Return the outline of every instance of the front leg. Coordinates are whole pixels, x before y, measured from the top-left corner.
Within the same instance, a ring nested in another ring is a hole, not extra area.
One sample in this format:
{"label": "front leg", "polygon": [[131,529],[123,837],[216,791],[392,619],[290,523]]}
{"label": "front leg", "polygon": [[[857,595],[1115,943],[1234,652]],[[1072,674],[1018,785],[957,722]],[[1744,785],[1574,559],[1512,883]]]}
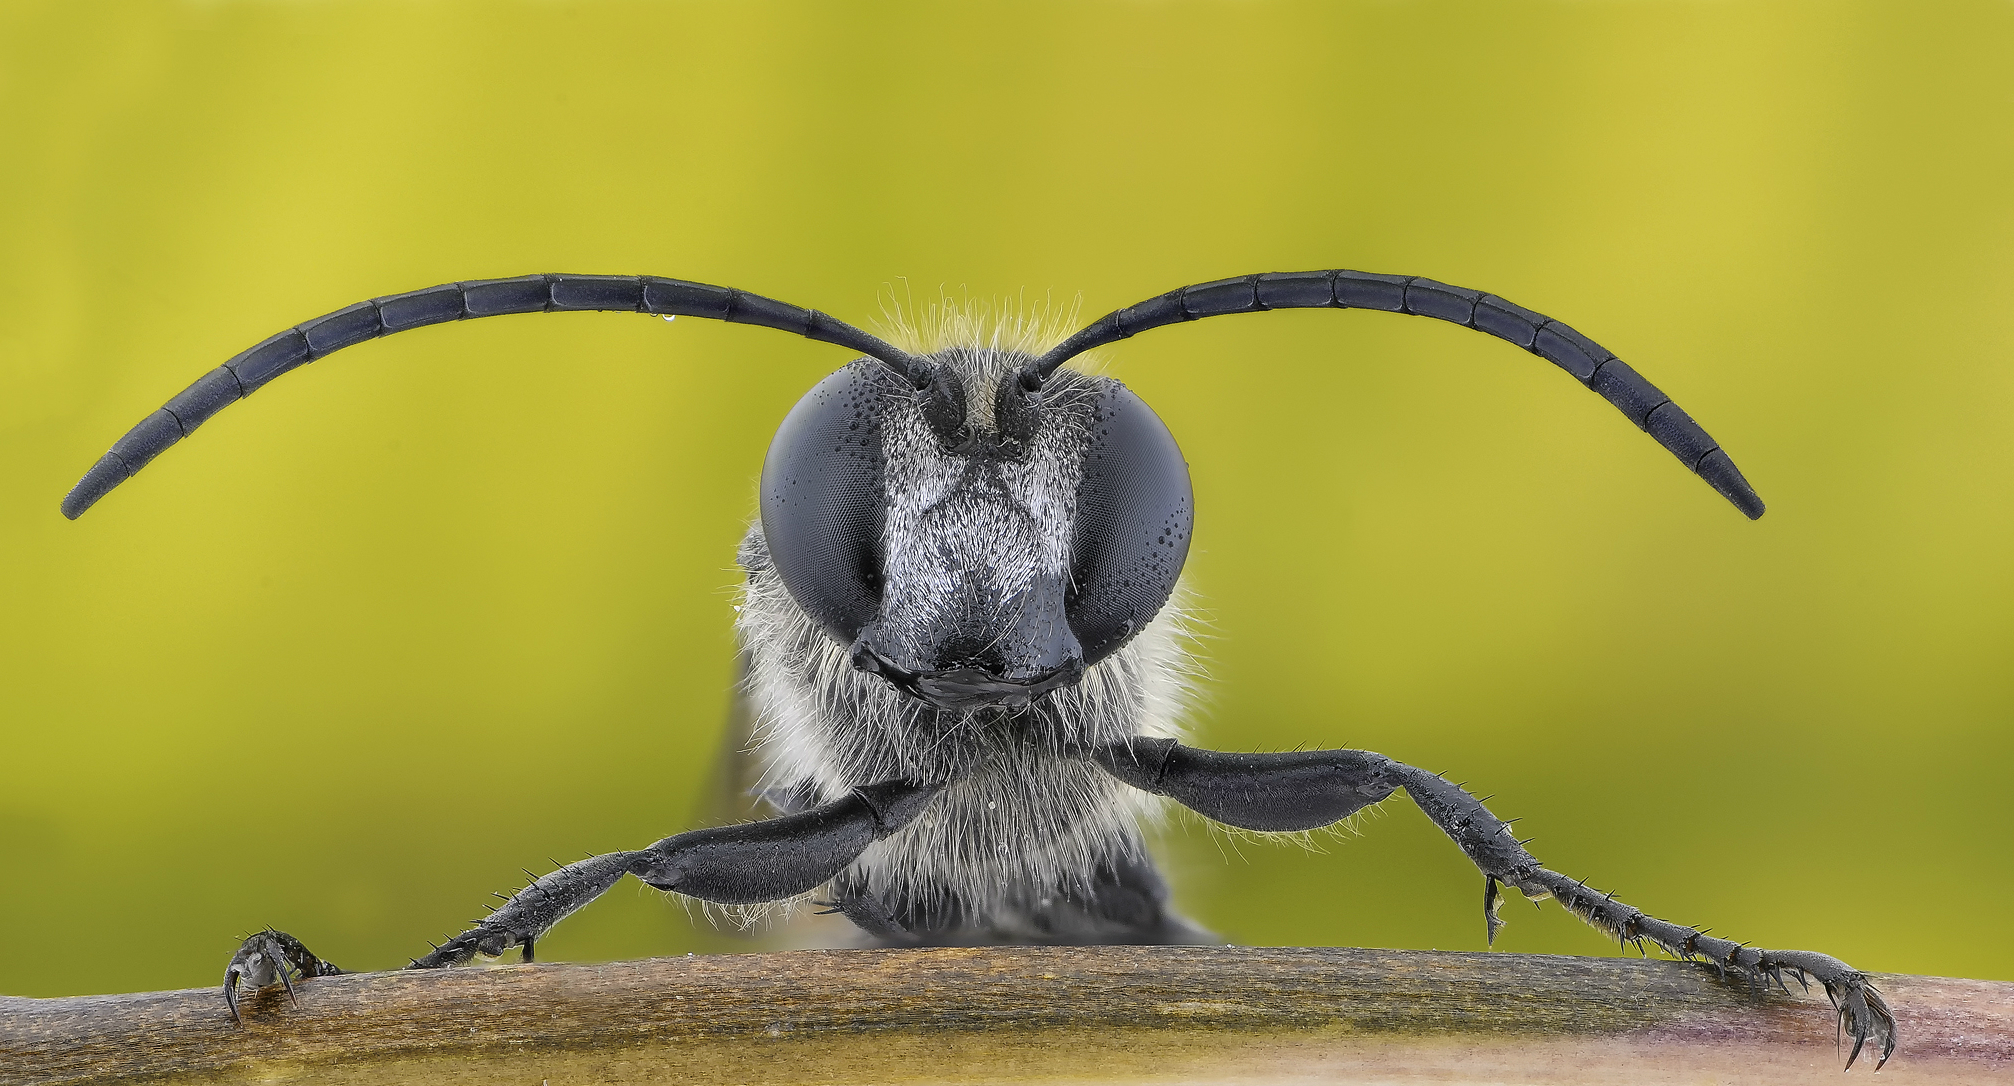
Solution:
{"label": "front leg", "polygon": [[[436,968],[464,964],[479,956],[494,957],[516,946],[529,961],[536,941],[561,920],[598,897],[628,873],[659,889],[721,904],[750,904],[791,899],[830,881],[874,841],[889,836],[917,817],[943,785],[892,781],[857,788],[844,797],[804,812],[770,820],[687,832],[664,839],[646,849],[593,856],[537,878],[472,927],[411,962],[408,968]],[[237,1017],[236,987],[240,979],[256,987],[281,982],[292,992],[288,964],[303,977],[343,972],[315,957],[294,937],[270,930],[249,938],[228,968],[224,996]]]}
{"label": "front leg", "polygon": [[941,786],[898,781],[860,787],[842,798],[803,812],[768,820],[693,831],[666,838],[644,850],[591,857],[538,878],[468,930],[414,961],[408,968],[432,968],[464,964],[478,955],[496,956],[513,947],[527,947],[557,923],[604,892],[625,874],[633,874],[652,887],[719,904],[752,904],[788,900],[829,882],[872,842],[892,834],[917,816]]}
{"label": "front leg", "polygon": [[1853,1042],[1848,1069],[1871,1037],[1880,1045],[1879,1067],[1895,1049],[1895,1018],[1865,974],[1830,956],[1807,951],[1768,951],[1709,936],[1699,929],[1660,920],[1540,865],[1483,802],[1441,777],[1368,751],[1339,750],[1240,755],[1185,747],[1172,740],[1137,738],[1087,752],[1092,760],[1129,785],[1173,799],[1217,822],[1258,831],[1305,831],[1331,825],[1403,788],[1427,816],[1463,850],[1485,876],[1484,908],[1489,942],[1501,926],[1499,884],[1512,886],[1534,901],[1551,896],[1576,916],[1640,950],[1647,940],[1680,959],[1708,961],[1717,968],[1782,985],[1786,974],[1804,983],[1807,975],[1823,984]]}
{"label": "front leg", "polygon": [[227,1006],[235,1022],[242,1023],[237,997],[237,987],[241,979],[254,988],[268,986],[276,982],[283,984],[290,999],[294,998],[294,978],[340,975],[346,971],[316,956],[300,941],[283,932],[268,928],[247,938],[228,964],[224,989]]}

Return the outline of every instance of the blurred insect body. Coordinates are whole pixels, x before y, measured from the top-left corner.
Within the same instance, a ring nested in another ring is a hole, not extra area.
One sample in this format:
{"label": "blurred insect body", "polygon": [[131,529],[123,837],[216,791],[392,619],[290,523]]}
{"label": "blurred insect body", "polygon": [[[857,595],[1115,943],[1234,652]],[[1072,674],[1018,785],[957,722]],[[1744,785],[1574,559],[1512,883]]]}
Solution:
{"label": "blurred insect body", "polygon": [[[1403,788],[1484,874],[1487,933],[1495,938],[1500,886],[1560,904],[1614,937],[1766,981],[1818,979],[1856,1042],[1848,1065],[1870,1038],[1884,1061],[1894,1046],[1894,1018],[1863,974],[1825,954],[1746,947],[1655,918],[1541,866],[1479,800],[1439,777],[1364,750],[1235,755],[1183,746],[1175,721],[1187,664],[1174,597],[1194,522],[1188,471],[1172,435],[1145,403],[1119,382],[1060,368],[1079,353],[1167,324],[1278,308],[1358,308],[1431,316],[1487,332],[1550,360],[1609,401],[1751,519],[1764,507],[1725,452],[1681,409],[1622,360],[1565,325],[1494,296],[1415,277],[1323,271],[1252,275],[1181,288],[1102,317],[1043,352],[959,340],[914,354],[826,315],[740,291],[660,277],[548,275],[453,284],[362,302],[275,335],[206,375],[124,436],[64,500],[71,519],[220,409],[301,364],[389,332],[474,317],[559,310],[622,310],[762,325],[841,345],[864,356],[818,383],[783,420],[763,465],[759,519],[739,549],[748,584],[737,627],[749,665],[745,691],[764,733],[765,798],[776,818],[679,834],[640,850],[592,857],[537,879],[485,919],[412,964],[427,969],[522,948],[628,873],[660,889],[730,906],[789,900],[815,893],[881,944],[1184,943],[1211,939],[1172,910],[1137,828],[1161,795],[1219,822],[1255,831],[1300,831],[1331,825]],[[249,938],[227,968],[225,995],[235,1015],[237,988],[339,971],[283,932]]]}

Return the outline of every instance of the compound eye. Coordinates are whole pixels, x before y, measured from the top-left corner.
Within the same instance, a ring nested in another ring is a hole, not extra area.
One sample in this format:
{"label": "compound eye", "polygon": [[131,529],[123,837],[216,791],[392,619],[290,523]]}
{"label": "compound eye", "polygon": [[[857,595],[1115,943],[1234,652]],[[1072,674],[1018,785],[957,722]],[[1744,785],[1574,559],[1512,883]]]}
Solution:
{"label": "compound eye", "polygon": [[1115,651],[1150,621],[1170,597],[1187,557],[1193,520],[1192,490],[1186,464],[1171,433],[1146,403],[1116,381],[1110,381],[1097,400],[1077,496],[1078,506],[1072,558],[1074,593],[1065,610],[1088,665]]}
{"label": "compound eye", "polygon": [[885,489],[881,423],[893,388],[887,366],[863,359],[832,374],[811,389],[789,412],[775,435],[764,462],[760,487],[760,517],[771,560],[791,596],[837,642],[848,645],[878,613]]}

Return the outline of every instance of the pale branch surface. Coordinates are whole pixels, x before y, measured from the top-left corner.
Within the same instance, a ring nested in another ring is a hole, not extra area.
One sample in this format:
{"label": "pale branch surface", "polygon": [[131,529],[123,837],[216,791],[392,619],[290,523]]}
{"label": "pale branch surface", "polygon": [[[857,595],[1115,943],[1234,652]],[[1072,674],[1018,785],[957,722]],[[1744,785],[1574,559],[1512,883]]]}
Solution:
{"label": "pale branch surface", "polygon": [[[753,1082],[1022,1081],[1417,1082],[1837,1082],[1844,1059],[1824,995],[1764,990],[1696,964],[1632,959],[1338,949],[1088,947],[822,951],[379,973],[317,978],[300,984],[298,1005],[276,988],[247,995],[244,1027],[234,1026],[217,989],[52,999],[0,998],[0,1084],[133,1081],[494,1082]],[[2014,984],[1889,975],[1876,980],[1898,1015],[1900,1046],[1880,1078],[1884,1083],[2014,1081]]]}

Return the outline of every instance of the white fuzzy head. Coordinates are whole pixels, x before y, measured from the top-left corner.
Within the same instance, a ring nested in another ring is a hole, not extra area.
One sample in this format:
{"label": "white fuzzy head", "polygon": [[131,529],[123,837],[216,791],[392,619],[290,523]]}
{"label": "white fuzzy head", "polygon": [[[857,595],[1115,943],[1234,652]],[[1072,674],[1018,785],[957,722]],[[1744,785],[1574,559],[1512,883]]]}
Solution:
{"label": "white fuzzy head", "polygon": [[[897,778],[952,782],[918,821],[870,849],[843,878],[891,901],[939,901],[963,917],[984,916],[1045,895],[1085,890],[1100,867],[1140,853],[1138,821],[1154,804],[1075,755],[1075,750],[1140,736],[1173,737],[1186,697],[1191,666],[1179,601],[1170,599],[1092,656],[1079,647],[1068,606],[1081,599],[1087,547],[1080,535],[1084,501],[1086,471],[1108,470],[1096,458],[1123,390],[1107,379],[1059,372],[1042,389],[1039,425],[1006,450],[994,408],[1029,355],[1019,351],[954,346],[928,356],[953,375],[964,394],[966,432],[956,444],[930,423],[925,396],[873,367],[859,375],[879,384],[878,600],[851,640],[792,593],[761,523],[751,528],[740,555],[748,579],[737,628],[747,655],[766,789],[821,803],[867,783]],[[980,689],[987,680],[1020,687],[999,697],[942,697],[944,685]]]}

